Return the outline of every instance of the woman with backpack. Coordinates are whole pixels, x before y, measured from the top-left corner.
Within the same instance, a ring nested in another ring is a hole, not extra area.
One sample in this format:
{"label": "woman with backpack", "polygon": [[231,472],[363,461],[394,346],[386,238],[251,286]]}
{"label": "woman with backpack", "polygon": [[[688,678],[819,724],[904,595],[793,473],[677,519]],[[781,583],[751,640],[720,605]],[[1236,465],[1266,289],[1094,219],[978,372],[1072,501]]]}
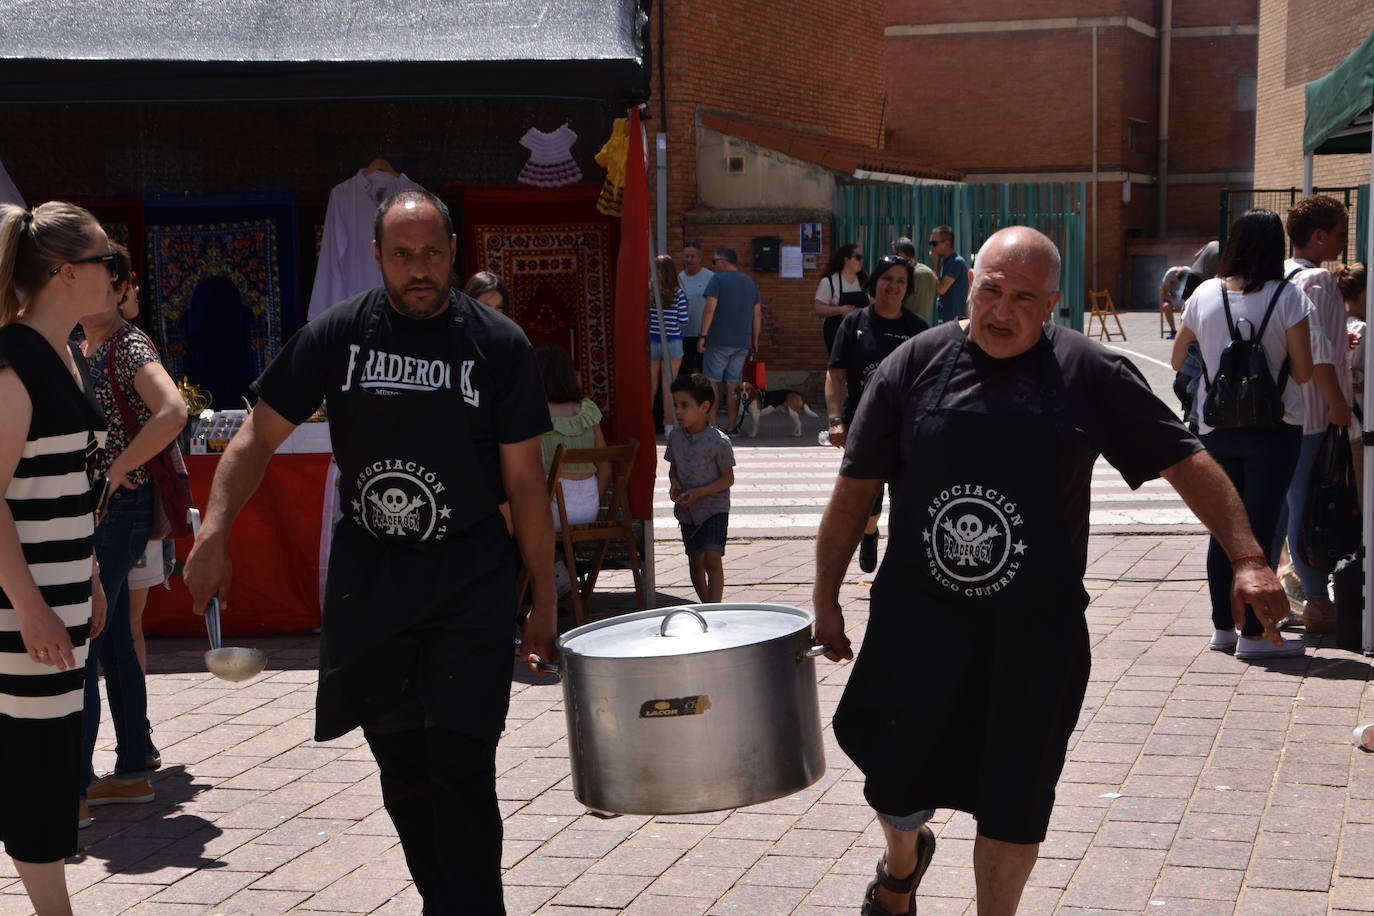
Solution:
{"label": "woman with backpack", "polygon": [[[1216,277],[1201,283],[1186,303],[1172,353],[1173,368],[1182,368],[1190,342],[1197,341],[1204,366],[1196,397],[1201,440],[1232,481],[1242,499],[1256,539],[1267,549],[1263,559],[1272,569],[1277,563],[1279,521],[1301,444],[1304,405],[1298,385],[1309,380],[1314,369],[1307,320],[1314,307],[1308,298],[1284,278],[1285,233],[1281,219],[1272,211],[1259,209],[1246,212],[1232,224]],[[1269,658],[1303,654],[1303,642],[1290,639],[1277,647],[1262,637],[1263,626],[1247,607],[1245,625],[1237,639],[1231,612],[1232,565],[1259,557],[1228,557],[1214,537],[1209,544],[1207,571],[1215,631],[1208,648],[1233,653],[1239,658]]]}
{"label": "woman with backpack", "polygon": [[844,316],[869,304],[869,298],[865,290],[868,276],[863,269],[863,254],[856,243],[847,243],[836,249],[826,266],[816,291],[814,306],[815,312],[823,318],[823,336],[827,361],[829,360],[840,324]]}

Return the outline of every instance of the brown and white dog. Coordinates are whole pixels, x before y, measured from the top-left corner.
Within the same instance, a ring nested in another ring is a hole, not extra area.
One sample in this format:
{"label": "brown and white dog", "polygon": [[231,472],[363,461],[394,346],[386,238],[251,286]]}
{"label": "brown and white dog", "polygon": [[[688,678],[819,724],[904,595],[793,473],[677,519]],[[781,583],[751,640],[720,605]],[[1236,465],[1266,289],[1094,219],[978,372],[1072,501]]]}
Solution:
{"label": "brown and white dog", "polygon": [[786,411],[792,422],[792,435],[799,438],[802,434],[801,425],[801,414],[817,417],[800,392],[786,389],[762,390],[745,381],[741,381],[736,389],[739,402],[739,419],[736,431],[742,426],[746,415],[750,422],[748,436],[752,438],[757,436],[760,417],[776,411]]}

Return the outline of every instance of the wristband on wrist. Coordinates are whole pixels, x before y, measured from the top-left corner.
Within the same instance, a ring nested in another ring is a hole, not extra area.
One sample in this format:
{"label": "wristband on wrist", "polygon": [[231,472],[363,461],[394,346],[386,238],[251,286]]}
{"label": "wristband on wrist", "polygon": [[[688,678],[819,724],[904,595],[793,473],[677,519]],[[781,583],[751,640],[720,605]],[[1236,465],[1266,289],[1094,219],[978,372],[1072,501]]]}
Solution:
{"label": "wristband on wrist", "polygon": [[1261,553],[1251,553],[1235,557],[1230,561],[1232,566],[1234,567],[1243,561],[1252,560],[1259,560],[1266,566],[1268,562],[1267,557]]}
{"label": "wristband on wrist", "polygon": [[833,416],[828,418],[828,422],[829,426],[843,425],[843,418],[839,416]]}

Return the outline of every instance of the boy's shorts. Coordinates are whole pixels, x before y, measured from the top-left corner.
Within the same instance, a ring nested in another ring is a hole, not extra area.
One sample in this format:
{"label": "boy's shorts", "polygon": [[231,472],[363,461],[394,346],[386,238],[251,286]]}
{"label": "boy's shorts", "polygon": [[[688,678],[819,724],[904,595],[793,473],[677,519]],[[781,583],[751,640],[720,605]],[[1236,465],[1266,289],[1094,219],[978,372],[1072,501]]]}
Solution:
{"label": "boy's shorts", "polygon": [[709,517],[699,524],[695,525],[680,521],[682,537],[687,556],[691,557],[704,552],[724,553],[727,538],[728,520],[728,513],[719,513]]}

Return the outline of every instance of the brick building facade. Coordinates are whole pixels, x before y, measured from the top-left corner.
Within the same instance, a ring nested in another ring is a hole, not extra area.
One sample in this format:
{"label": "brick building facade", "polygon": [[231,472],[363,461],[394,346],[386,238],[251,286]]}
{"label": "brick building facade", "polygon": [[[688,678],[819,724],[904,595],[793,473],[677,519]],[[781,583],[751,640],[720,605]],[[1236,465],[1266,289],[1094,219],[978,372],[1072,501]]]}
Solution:
{"label": "brick building facade", "polygon": [[1086,181],[1092,191],[1096,118],[1096,219],[1088,213],[1086,280],[1090,288],[1110,289],[1117,304],[1152,305],[1164,266],[1190,258],[1198,243],[1216,234],[1219,194],[1223,187],[1250,187],[1253,162],[1258,0],[1216,0],[1172,3],[1166,198],[1163,226],[1158,218],[1161,2],[1142,0],[890,0],[887,25],[888,146],[964,171],[969,182]]}
{"label": "brick building facade", "polygon": [[[778,6],[745,0],[678,0],[654,5],[650,32],[657,58],[645,128],[649,131],[651,192],[657,195],[653,134],[666,132],[667,251],[678,257],[684,239],[699,240],[707,249],[726,244],[740,253],[740,267],[758,281],[766,305],[760,357],[768,363],[770,383],[799,387],[818,397],[825,353],[812,298],[833,242],[830,231],[836,175],[853,175],[857,166],[912,175],[911,162],[882,160],[886,121],[884,68],[885,0],[817,0]],[[756,271],[752,262],[753,238],[777,235],[785,245],[797,245],[802,222],[823,222],[825,229],[818,267],[805,270],[802,279],[781,279],[775,271]],[[930,173],[946,180],[959,178],[956,173]]]}
{"label": "brick building facade", "polygon": [[[1255,188],[1302,187],[1303,170],[1302,134],[1305,117],[1304,86],[1322,77],[1363,41],[1374,27],[1374,4],[1366,0],[1260,0],[1257,131],[1255,149]],[[1314,158],[1314,186],[1354,186],[1370,181],[1369,155],[1324,155]]]}

